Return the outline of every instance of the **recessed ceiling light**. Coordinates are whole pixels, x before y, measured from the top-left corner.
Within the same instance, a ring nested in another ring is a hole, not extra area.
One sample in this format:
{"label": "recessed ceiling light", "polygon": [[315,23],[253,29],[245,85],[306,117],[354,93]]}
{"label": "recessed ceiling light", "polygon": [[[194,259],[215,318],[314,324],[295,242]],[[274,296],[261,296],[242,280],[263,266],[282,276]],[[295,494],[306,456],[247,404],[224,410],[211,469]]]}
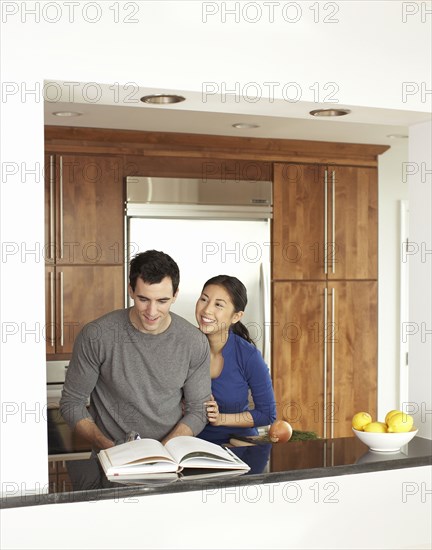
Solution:
{"label": "recessed ceiling light", "polygon": [[408,137],[408,135],[402,134],[389,134],[385,137],[387,137],[391,139],[407,139]]}
{"label": "recessed ceiling light", "polygon": [[57,112],[53,112],[52,114],[55,116],[64,117],[68,117],[81,116],[82,114],[81,112],[65,111],[61,111]]}
{"label": "recessed ceiling light", "polygon": [[256,124],[248,123],[236,123],[232,125],[232,126],[237,129],[250,129],[259,128],[260,126]]}
{"label": "recessed ceiling light", "polygon": [[150,95],[144,96],[139,99],[144,103],[153,104],[173,104],[185,101],[185,98],[182,96],[170,94],[154,94]]}
{"label": "recessed ceiling light", "polygon": [[310,112],[311,115],[319,117],[334,117],[343,116],[349,114],[351,111],[347,109],[318,109]]}

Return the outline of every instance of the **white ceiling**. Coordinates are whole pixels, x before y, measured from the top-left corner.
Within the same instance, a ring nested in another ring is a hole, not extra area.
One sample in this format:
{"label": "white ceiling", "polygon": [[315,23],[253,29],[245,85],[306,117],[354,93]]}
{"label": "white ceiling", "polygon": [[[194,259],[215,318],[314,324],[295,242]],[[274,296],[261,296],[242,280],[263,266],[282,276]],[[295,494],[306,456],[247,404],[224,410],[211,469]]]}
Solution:
{"label": "white ceiling", "polygon": [[[361,143],[387,144],[393,147],[406,146],[406,140],[387,137],[391,134],[407,135],[409,126],[430,119],[430,114],[423,112],[368,108],[350,105],[297,102],[279,98],[248,97],[176,90],[160,90],[130,86],[91,84],[74,84],[51,81],[46,87],[45,102],[45,125],[51,125],[138,130],[145,131],[178,132],[261,138],[296,139]],[[149,105],[140,101],[140,97],[153,93],[176,93],[184,96],[186,101],[173,105]],[[314,108],[349,108],[352,112],[344,117],[332,118],[316,118],[308,113]],[[259,124],[260,128],[236,130],[232,125],[240,122]],[[68,117],[53,116],[54,111],[79,111],[82,116]]]}

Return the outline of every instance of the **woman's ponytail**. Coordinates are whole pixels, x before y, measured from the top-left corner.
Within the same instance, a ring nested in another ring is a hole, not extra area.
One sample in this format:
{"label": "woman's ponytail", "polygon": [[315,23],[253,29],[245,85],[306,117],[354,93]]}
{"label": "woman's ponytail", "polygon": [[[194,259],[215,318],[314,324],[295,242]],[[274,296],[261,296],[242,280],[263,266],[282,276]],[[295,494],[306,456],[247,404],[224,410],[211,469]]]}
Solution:
{"label": "woman's ponytail", "polygon": [[246,326],[240,321],[239,321],[231,326],[231,330],[236,334],[255,346],[256,345],[255,343],[250,336],[249,332]]}

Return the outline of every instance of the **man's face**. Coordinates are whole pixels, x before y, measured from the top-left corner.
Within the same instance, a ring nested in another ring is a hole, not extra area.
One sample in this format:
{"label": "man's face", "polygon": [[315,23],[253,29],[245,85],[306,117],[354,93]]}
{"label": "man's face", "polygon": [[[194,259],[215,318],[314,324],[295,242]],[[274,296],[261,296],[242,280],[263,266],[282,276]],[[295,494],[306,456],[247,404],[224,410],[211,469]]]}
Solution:
{"label": "man's face", "polygon": [[178,290],[174,296],[171,278],[166,276],[160,283],[148,284],[138,277],[134,292],[129,284],[129,294],[134,303],[131,314],[131,320],[138,330],[145,333],[158,334],[163,332],[169,327],[171,320],[169,312],[171,305],[175,302],[178,292]]}

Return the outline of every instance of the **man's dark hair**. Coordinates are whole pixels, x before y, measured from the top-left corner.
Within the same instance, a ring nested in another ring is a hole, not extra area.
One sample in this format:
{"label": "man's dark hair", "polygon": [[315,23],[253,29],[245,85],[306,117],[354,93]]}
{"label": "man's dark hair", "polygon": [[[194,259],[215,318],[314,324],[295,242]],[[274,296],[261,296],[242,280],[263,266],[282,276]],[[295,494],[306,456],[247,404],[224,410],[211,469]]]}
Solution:
{"label": "man's dark hair", "polygon": [[137,279],[140,278],[147,284],[153,284],[160,283],[166,277],[170,277],[172,282],[173,291],[173,295],[177,292],[180,278],[179,269],[177,263],[168,255],[160,251],[153,250],[149,250],[144,252],[136,254],[132,259],[130,263],[129,282],[133,292],[135,290]]}

